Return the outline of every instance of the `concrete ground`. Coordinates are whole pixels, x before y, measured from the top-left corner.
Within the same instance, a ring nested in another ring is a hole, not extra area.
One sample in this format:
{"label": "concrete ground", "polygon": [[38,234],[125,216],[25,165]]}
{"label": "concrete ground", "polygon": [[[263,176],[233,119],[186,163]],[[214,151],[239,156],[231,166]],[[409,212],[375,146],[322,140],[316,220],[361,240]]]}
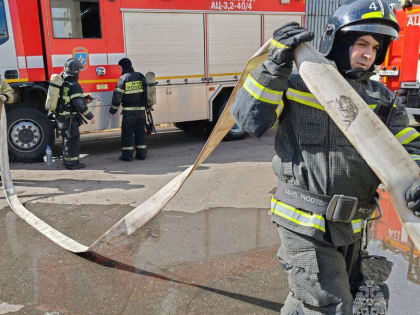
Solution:
{"label": "concrete ground", "polygon": [[[193,173],[179,193],[155,218],[117,246],[95,254],[75,255],[60,248],[15,215],[8,206],[2,195],[0,202],[0,314],[231,314],[277,314],[288,293],[287,279],[276,258],[279,242],[276,230],[267,214],[271,195],[275,188],[275,179],[272,173],[273,131],[260,139],[249,138],[235,142],[223,142],[200,168]],[[147,161],[119,162],[119,139],[113,134],[85,136],[80,149],[88,168],[76,171],[64,170],[58,160],[51,167],[44,164],[11,164],[12,174],[18,196],[27,208],[58,230],[84,244],[89,245],[132,209],[152,195],[170,180],[193,163],[206,139],[167,128],[158,135],[148,138],[149,155]],[[374,237],[370,246],[372,252],[386,256],[394,262],[394,270],[389,281],[391,292],[390,314],[420,314],[417,300],[420,292],[420,270],[417,257]],[[60,149],[56,146],[53,153],[58,156]]]}

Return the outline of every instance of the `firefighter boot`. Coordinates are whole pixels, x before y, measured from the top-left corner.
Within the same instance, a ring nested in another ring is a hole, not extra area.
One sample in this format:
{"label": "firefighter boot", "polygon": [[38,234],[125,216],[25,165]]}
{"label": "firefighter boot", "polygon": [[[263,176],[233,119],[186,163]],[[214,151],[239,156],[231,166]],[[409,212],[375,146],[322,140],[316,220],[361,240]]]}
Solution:
{"label": "firefighter boot", "polygon": [[147,156],[147,149],[143,148],[141,149],[137,149],[136,152],[136,159],[145,160]]}
{"label": "firefighter boot", "polygon": [[64,164],[64,165],[67,169],[72,170],[85,168],[85,164],[81,163],[78,161],[70,161],[65,163]]}
{"label": "firefighter boot", "polygon": [[133,159],[133,150],[127,150],[123,149],[121,152],[121,156],[119,158],[120,160],[125,161],[132,161]]}

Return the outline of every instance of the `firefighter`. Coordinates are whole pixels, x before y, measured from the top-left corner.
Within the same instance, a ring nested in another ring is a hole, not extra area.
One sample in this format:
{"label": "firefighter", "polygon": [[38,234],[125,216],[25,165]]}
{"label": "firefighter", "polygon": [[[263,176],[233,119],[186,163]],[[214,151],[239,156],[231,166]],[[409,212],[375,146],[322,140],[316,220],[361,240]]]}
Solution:
{"label": "firefighter", "polygon": [[70,57],[65,64],[64,70],[61,74],[63,81],[60,92],[60,96],[57,108],[57,116],[58,126],[61,132],[63,144],[63,164],[66,168],[71,170],[84,168],[85,166],[79,159],[79,145],[80,139],[79,126],[85,122],[85,118],[89,120],[92,125],[96,122],[93,114],[87,106],[88,98],[84,97],[82,89],[78,82],[79,73],[83,66],[79,60]]}
{"label": "firefighter", "polygon": [[[9,104],[13,103],[15,96],[14,90],[9,85],[0,75],[0,105],[1,107],[3,103]],[[0,184],[1,182],[1,167],[0,169]]]}
{"label": "firefighter", "polygon": [[[268,58],[252,71],[239,91],[231,110],[237,124],[244,130],[259,137],[270,127],[276,126],[275,145],[275,155],[272,162],[278,185],[277,190],[271,201],[272,221],[276,224],[281,242],[278,256],[282,266],[288,274],[289,293],[280,314],[385,314],[389,292],[384,282],[390,273],[392,264],[382,257],[368,256],[362,243],[362,235],[376,208],[376,190],[380,181],[311,93],[297,72],[292,72],[293,51],[299,44],[313,40],[313,33],[295,23],[288,23],[274,31],[268,54]],[[389,43],[398,36],[399,29],[394,14],[383,0],[359,0],[339,7],[329,20],[320,43],[320,53],[336,63],[338,70],[404,146],[416,162],[420,164],[420,134],[413,128],[409,128],[406,110],[394,102],[393,93],[380,83],[370,79],[375,65],[381,64],[384,60]],[[416,183],[407,193],[408,207],[416,212],[420,209],[420,186]]]}
{"label": "firefighter", "polygon": [[13,103],[15,94],[13,88],[11,88],[7,82],[2,78],[1,79],[1,74],[0,76],[0,102],[3,103],[9,104]]}
{"label": "firefighter", "polygon": [[135,72],[132,66],[131,60],[127,58],[123,58],[118,63],[121,68],[122,72],[113,94],[112,101],[112,105],[109,111],[111,118],[117,111],[121,103],[122,105],[122,114],[121,147],[122,145],[120,160],[127,161],[133,161],[134,149],[136,152],[136,159],[144,160],[147,155],[147,147],[145,143],[145,127],[146,123],[145,110],[148,105],[147,100],[147,84],[145,76],[139,72]]}

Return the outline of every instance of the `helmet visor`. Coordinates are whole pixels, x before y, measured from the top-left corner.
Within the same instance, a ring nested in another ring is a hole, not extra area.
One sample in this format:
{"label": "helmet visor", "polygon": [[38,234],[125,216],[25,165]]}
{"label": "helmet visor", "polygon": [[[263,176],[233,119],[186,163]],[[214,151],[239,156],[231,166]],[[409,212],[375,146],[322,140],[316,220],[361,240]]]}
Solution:
{"label": "helmet visor", "polygon": [[384,35],[392,37],[394,39],[398,38],[398,32],[392,27],[388,25],[384,24],[373,23],[371,24],[355,24],[346,26],[341,29],[341,31],[345,32],[350,31],[368,33],[372,33]]}

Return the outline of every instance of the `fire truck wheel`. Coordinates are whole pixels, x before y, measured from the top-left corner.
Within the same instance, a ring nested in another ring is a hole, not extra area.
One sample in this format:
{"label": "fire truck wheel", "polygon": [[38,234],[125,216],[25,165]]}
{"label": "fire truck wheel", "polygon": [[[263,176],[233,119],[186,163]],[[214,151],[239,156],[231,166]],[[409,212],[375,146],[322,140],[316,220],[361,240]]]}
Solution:
{"label": "fire truck wheel", "polygon": [[206,137],[210,134],[211,130],[211,127],[209,122],[204,120],[201,120],[197,121],[190,121],[180,122],[174,123],[174,126],[184,131],[192,134],[196,134],[202,136],[206,136]]}
{"label": "fire truck wheel", "polygon": [[34,108],[27,108],[22,107],[18,108],[14,108],[7,112],[9,153],[11,161],[22,162],[32,162],[41,161],[43,156],[45,153],[45,148],[47,144],[54,145],[54,132],[52,124],[46,115]]}
{"label": "fire truck wheel", "polygon": [[[235,123],[234,125],[226,135],[223,140],[228,141],[234,141],[243,139],[246,137],[247,133],[244,131]],[[225,107],[227,100],[221,105],[223,106],[219,106],[217,113],[217,119],[214,123],[216,124]]]}

